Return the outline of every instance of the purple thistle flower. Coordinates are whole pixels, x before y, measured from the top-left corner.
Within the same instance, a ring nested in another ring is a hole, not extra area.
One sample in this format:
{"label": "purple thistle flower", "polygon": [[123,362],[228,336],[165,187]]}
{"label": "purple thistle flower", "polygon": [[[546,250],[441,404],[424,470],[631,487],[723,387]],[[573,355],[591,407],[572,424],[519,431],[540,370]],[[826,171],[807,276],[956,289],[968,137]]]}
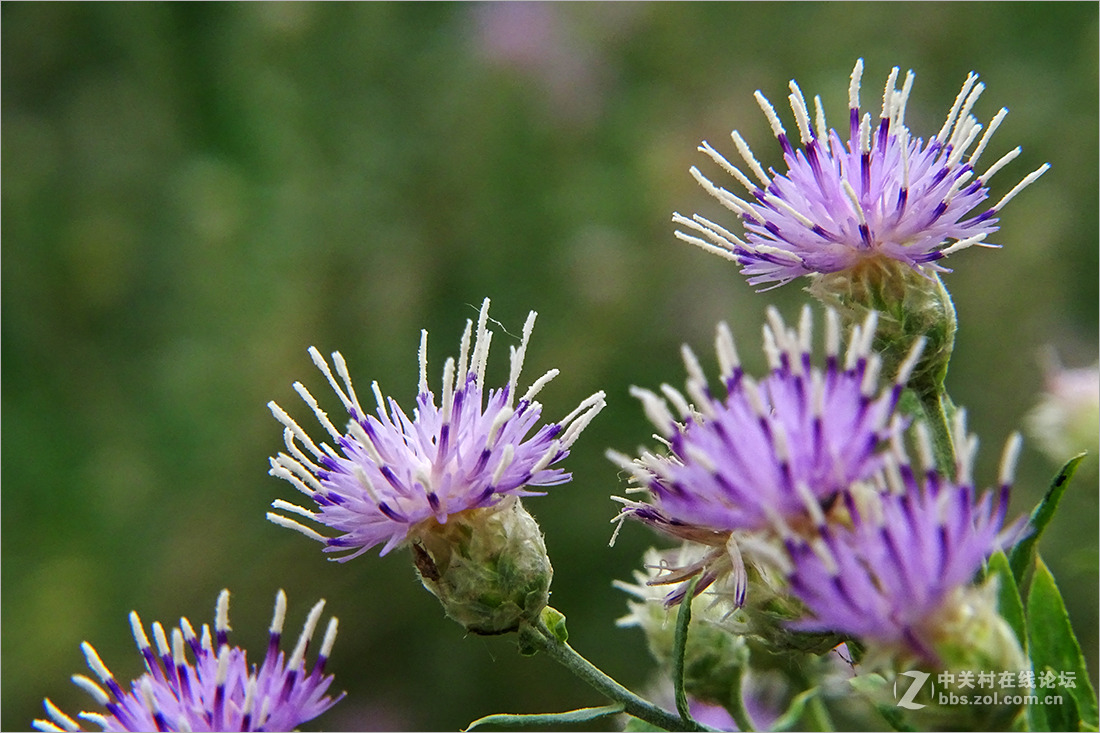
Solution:
{"label": "purple thistle flower", "polygon": [[[870,349],[877,316],[873,312],[862,326],[854,326],[843,364],[839,352],[839,319],[834,311],[826,310],[826,362],[824,370],[811,364],[811,313],[808,306],[803,309],[798,329],[787,329],[775,308],[769,308],[763,339],[772,372],[758,383],[743,373],[727,325],[718,325],[716,348],[726,398],[712,396],[698,359],[685,344],[683,355],[688,374],[686,389],[691,401],[669,385],[662,385],[663,399],[647,389],[632,388],[668,448],[667,456],[644,452],[636,460],[609,450],[608,458],[630,473],[640,489],[651,494],[649,503],[618,498],[625,506],[619,518],[632,517],[674,537],[726,548],[735,577],[742,579],[737,595],[743,597],[744,566],[731,532],[775,529],[782,537],[811,522],[818,524],[837,496],[856,482],[868,479],[882,467],[881,447],[902,429],[902,421],[894,412],[908,374],[919,355],[922,342],[915,344],[893,384],[879,391],[880,360]],[[704,570],[698,591],[729,568],[722,551],[665,580],[671,583]],[[669,402],[680,415],[674,418]]]}
{"label": "purple thistle flower", "polygon": [[340,532],[336,537],[325,536],[283,515],[268,512],[267,519],[326,544],[325,551],[354,550],[336,560],[346,561],[381,543],[383,556],[428,526],[446,523],[451,514],[498,505],[504,497],[540,495],[526,486],[550,486],[567,482],[572,476],[552,466],[566,457],[572,444],[605,404],[603,391],[593,394],[560,422],[544,424],[528,437],[540,419],[542,406],[533,398],[559,372],[554,368],[541,377],[517,400],[518,381],[536,313],[528,314],[519,348],[511,347],[511,369],[507,385],[484,392],[484,376],[492,333],[487,330],[489,299],[484,299],[470,352],[472,321],[467,321],[457,364],[452,357],[445,362],[440,405],[427,385],[427,331],[421,334],[419,392],[411,419],[393,399],[384,399],[376,382],[371,387],[378,405],[375,415],[369,415],[360,405],[342,356],[336,351],[332,356],[342,387],[317,349],[308,350],[351,416],[345,433],[340,433],[301,382],[293,385],[338,447],[316,443],[273,401],[268,406],[283,425],[287,452],[271,459],[271,474],[288,481],[318,504],[317,512],[277,499],[272,506],[307,518]]}
{"label": "purple thistle flower", "polygon": [[[744,529],[780,528],[806,517],[815,518],[835,495],[876,472],[881,464],[880,447],[902,427],[893,412],[911,366],[920,351],[915,348],[893,384],[878,392],[879,358],[869,350],[876,319],[873,314],[853,332],[844,362],[840,360],[838,319],[834,311],[826,311],[826,362],[824,370],[811,364],[811,312],[804,306],[798,329],[787,329],[775,308],[769,308],[763,337],[772,373],[757,383],[742,372],[728,326],[719,323],[716,346],[726,398],[712,396],[698,361],[687,345],[682,350],[688,373],[686,388],[693,403],[667,384],[661,387],[667,401],[649,390],[632,388],[670,449],[667,457],[645,452],[636,461],[611,450],[608,455],[652,495],[652,504],[626,501],[624,512],[684,539],[698,540],[697,529],[720,533]],[[673,416],[669,401],[679,413],[680,420]]]}
{"label": "purple thistle flower", "polygon": [[[957,474],[954,480],[939,475],[933,467],[930,442],[923,424],[916,425],[925,472],[919,477],[910,466],[899,438],[883,473],[889,491],[846,501],[853,521],[850,527],[838,524],[822,525],[816,539],[787,538],[787,547],[792,563],[790,590],[805,604],[811,616],[794,623],[794,628],[811,631],[832,631],[883,646],[903,649],[929,662],[938,661],[935,650],[943,610],[952,593],[968,586],[986,558],[999,549],[1009,547],[1023,535],[1023,518],[1004,528],[1013,471],[1021,443],[1018,433],[1009,438],[1002,457],[997,498],[991,491],[976,497],[971,472],[977,439],[957,440]],[[955,436],[966,436],[961,410]]]}
{"label": "purple thistle flower", "polygon": [[[187,619],[180,618],[180,627],[171,630],[171,646],[161,623],[151,625],[157,649],[154,653],[137,612],[129,614],[135,640],[145,662],[147,672],[132,682],[128,692],[121,687],[89,642],[81,645],[89,666],[103,686],[83,675],[74,675],[71,680],[107,708],[107,715],[82,711],[78,716],[108,731],[220,731],[289,730],[324,713],[345,695],[333,698],[325,694],[334,677],[323,673],[337,634],[337,618],[330,619],[315,666],[310,671],[305,664],[305,654],[326,602],[321,599],[310,612],[298,641],[288,661],[280,647],[287,600],[282,589],[277,594],[267,653],[259,669],[248,665],[245,650],[228,645],[228,618],[229,590],[223,590],[217,600],[214,635],[204,623],[200,639]],[[34,728],[44,731],[80,731],[79,723],[62,712],[47,698],[44,703],[50,720],[34,720]],[[192,663],[185,654],[188,647],[196,660]]]}
{"label": "purple thistle flower", "polygon": [[696,214],[690,219],[675,213],[674,221],[695,233],[675,232],[678,237],[740,264],[751,285],[786,283],[800,276],[848,270],[872,259],[896,260],[920,271],[949,271],[936,261],[972,245],[992,246],[984,238],[997,230],[997,215],[1006,203],[1050,168],[1048,163],[1032,172],[991,207],[981,208],[989,195],[988,180],[1022,151],[1017,146],[977,176],[977,164],[991,136],[1008,112],[1002,107],[980,137],[982,126],[970,113],[985,86],[970,72],[939,131],[926,142],[912,137],[904,122],[905,108],[915,75],[909,70],[900,91],[896,86],[899,69],[895,67],[887,78],[879,122],[872,128],[870,113],[861,115],[859,99],[863,60],[859,58],[852,73],[849,91],[849,128],[847,145],[836,131],[827,129],[820,99],[816,96],[814,124],[799,86],[791,80],[789,100],[803,147],[795,149],[772,105],[759,90],[754,94],[782,148],[787,172],[765,171],[736,129],[731,137],[754,181],[704,141],[699,148],[744,186],[750,195],[747,200],[715,185],[694,167],[690,171],[700,184],[744,221],[745,239]]}

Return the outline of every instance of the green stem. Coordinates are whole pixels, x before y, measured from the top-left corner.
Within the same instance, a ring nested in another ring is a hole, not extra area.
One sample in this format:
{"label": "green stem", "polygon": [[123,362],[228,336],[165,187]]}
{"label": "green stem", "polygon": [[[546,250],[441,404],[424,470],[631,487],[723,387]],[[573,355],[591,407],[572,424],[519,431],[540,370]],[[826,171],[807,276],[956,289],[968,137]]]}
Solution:
{"label": "green stem", "polygon": [[692,604],[696,587],[699,581],[699,576],[695,576],[689,583],[678,611],[674,637],[672,661],[672,677],[676,708],[682,720],[687,721],[693,720],[690,714],[684,680],[684,671],[688,631],[690,625]]}
{"label": "green stem", "polygon": [[730,699],[730,705],[728,709],[739,731],[755,731],[756,727],[744,704],[742,686],[744,667],[739,667],[734,671]]}
{"label": "green stem", "polygon": [[835,730],[827,708],[824,702],[820,697],[815,695],[809,702],[808,707],[809,715],[817,730],[824,731],[831,731]]}
{"label": "green stem", "polygon": [[949,421],[947,417],[944,400],[946,396],[941,390],[917,390],[916,393],[922,409],[927,426],[931,434],[935,459],[939,472],[945,476],[953,477],[956,469],[956,459]]}
{"label": "green stem", "polygon": [[625,713],[668,731],[708,731],[712,729],[690,720],[685,721],[679,715],[663,709],[636,695],[600,670],[552,632],[540,618],[535,624],[524,624],[520,629],[522,640],[534,648],[543,651],[570,671],[576,676],[610,699],[622,704]]}

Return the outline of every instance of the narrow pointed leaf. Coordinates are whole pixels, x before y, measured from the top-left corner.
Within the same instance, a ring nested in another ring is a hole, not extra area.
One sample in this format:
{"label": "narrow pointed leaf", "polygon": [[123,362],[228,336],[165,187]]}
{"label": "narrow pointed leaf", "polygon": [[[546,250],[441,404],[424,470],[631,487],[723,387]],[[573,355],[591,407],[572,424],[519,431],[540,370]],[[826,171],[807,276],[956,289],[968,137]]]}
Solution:
{"label": "narrow pointed leaf", "polygon": [[585,708],[558,713],[536,714],[496,714],[483,717],[471,722],[465,730],[470,731],[486,725],[494,725],[510,730],[540,726],[552,727],[557,725],[568,724],[586,723],[622,713],[625,708],[620,703],[608,706]]}
{"label": "narrow pointed leaf", "polygon": [[1062,696],[1062,704],[1046,704],[1044,690],[1036,690],[1051,730],[1078,730],[1085,726],[1096,729],[1098,721],[1097,699],[1089,678],[1085,660],[1072,628],[1060,593],[1053,577],[1041,558],[1037,557],[1027,604],[1027,625],[1032,666],[1037,677],[1048,670],[1056,674],[1072,675],[1074,686],[1059,686],[1055,688],[1046,688],[1045,693]]}
{"label": "narrow pointed leaf", "polygon": [[1068,461],[1054,478],[1046,494],[1032,512],[1029,519],[1029,524],[1032,529],[1031,533],[1012,548],[1009,554],[1009,561],[1018,587],[1024,585],[1024,577],[1032,562],[1038,540],[1051,520],[1071,478],[1075,472],[1079,464],[1087,454],[1081,453]]}
{"label": "narrow pointed leaf", "polygon": [[990,557],[987,567],[987,574],[998,579],[998,611],[1012,629],[1025,653],[1027,652],[1027,638],[1025,612],[1017,583],[1011,570],[1009,561],[1003,552],[999,551]]}

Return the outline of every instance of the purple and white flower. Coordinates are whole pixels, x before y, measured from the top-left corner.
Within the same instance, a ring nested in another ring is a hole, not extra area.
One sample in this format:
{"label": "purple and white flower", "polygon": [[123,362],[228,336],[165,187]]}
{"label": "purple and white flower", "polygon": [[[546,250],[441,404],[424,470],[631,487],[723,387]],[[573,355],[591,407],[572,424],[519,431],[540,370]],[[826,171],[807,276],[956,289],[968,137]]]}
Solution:
{"label": "purple and white flower", "polygon": [[420,368],[419,391],[411,418],[392,398],[384,398],[377,382],[371,385],[378,406],[373,416],[361,406],[340,352],[331,355],[340,383],[316,348],[308,351],[351,416],[345,433],[338,430],[301,382],[293,385],[331,437],[334,445],[315,443],[297,423],[272,401],[268,406],[283,425],[287,451],[271,459],[271,474],[288,481],[317,504],[318,512],[278,499],[272,507],[304,517],[339,532],[327,537],[283,514],[267,513],[268,520],[326,544],[325,552],[352,550],[337,560],[346,561],[380,544],[383,555],[402,545],[426,527],[444,524],[456,513],[498,505],[505,497],[539,495],[527,488],[567,483],[571,475],[554,466],[568,455],[570,447],[605,404],[603,391],[593,394],[559,422],[538,426],[543,406],[533,398],[559,372],[554,368],[535,381],[522,396],[517,395],[519,377],[536,314],[529,313],[518,348],[511,347],[510,376],[504,388],[485,390],[485,371],[492,333],[487,328],[489,300],[485,299],[475,328],[467,321],[457,362],[449,357],[444,366],[439,405],[427,381],[427,331],[422,331],[419,355]]}
{"label": "purple and white flower", "polygon": [[960,412],[955,428],[957,467],[955,479],[943,477],[934,468],[931,445],[923,425],[916,425],[924,475],[916,475],[898,439],[883,472],[888,491],[847,501],[851,525],[834,523],[820,528],[817,538],[787,538],[787,547],[791,560],[790,589],[805,605],[811,616],[793,624],[798,630],[839,632],[880,647],[901,649],[925,661],[937,662],[936,645],[945,624],[956,623],[949,607],[970,584],[984,561],[996,550],[1008,548],[1023,535],[1024,519],[1004,526],[1010,488],[1021,441],[1015,433],[1006,444],[1000,465],[999,490],[976,496],[971,470],[978,441],[967,436]]}
{"label": "purple and white flower", "polygon": [[834,311],[826,311],[825,368],[814,366],[811,360],[811,310],[804,307],[797,330],[786,326],[775,309],[769,307],[763,340],[772,372],[758,382],[742,372],[728,325],[718,324],[716,346],[725,398],[713,396],[697,358],[686,344],[682,353],[688,373],[686,396],[668,385],[662,385],[663,398],[646,389],[632,388],[668,448],[667,454],[642,453],[636,460],[611,450],[607,457],[628,471],[652,500],[648,503],[625,500],[623,512],[683,539],[701,541],[700,531],[724,534],[734,530],[778,529],[820,516],[823,507],[854,483],[868,478],[882,466],[881,450],[903,425],[894,411],[911,366],[919,354],[919,346],[913,349],[893,383],[879,390],[880,358],[869,349],[876,322],[875,313],[853,330],[846,354],[841,361],[839,320]]}
{"label": "purple and white flower", "polygon": [[636,490],[649,493],[649,502],[616,498],[625,505],[619,518],[633,517],[669,535],[723,549],[664,580],[672,583],[703,571],[697,591],[731,569],[737,582],[738,605],[743,601],[745,572],[740,550],[760,530],[774,530],[780,537],[825,521],[824,514],[853,484],[870,479],[882,466],[884,449],[903,428],[903,420],[894,411],[908,375],[920,353],[921,341],[913,347],[892,384],[879,389],[880,359],[869,347],[875,332],[876,314],[853,328],[845,356],[841,360],[839,318],[833,310],[826,310],[825,368],[813,365],[811,358],[811,310],[804,307],[797,330],[786,326],[775,309],[770,307],[763,341],[772,372],[759,382],[743,373],[728,326],[718,324],[716,347],[725,398],[712,394],[698,359],[685,344],[682,352],[688,375],[685,395],[667,384],[661,386],[663,398],[646,389],[632,388],[668,449],[659,453],[644,451],[635,459],[611,450],[607,457],[632,475]]}
{"label": "purple and white flower", "polygon": [[860,93],[863,59],[855,63],[849,87],[849,127],[847,144],[836,130],[827,128],[820,98],[815,96],[813,121],[802,91],[792,79],[788,98],[798,130],[801,147],[795,148],[771,103],[758,90],[754,95],[781,146],[787,171],[765,170],[736,129],[731,138],[752,178],[704,141],[700,148],[748,191],[746,199],[714,184],[693,166],[690,172],[707,191],[743,220],[744,238],[701,216],[674,215],[674,221],[688,231],[676,231],[678,237],[740,264],[751,285],[781,285],[803,275],[844,271],[872,260],[894,260],[921,271],[948,271],[937,261],[971,245],[994,246],[984,240],[997,229],[997,215],[1008,202],[1049,168],[1047,163],[1028,175],[992,206],[986,205],[991,177],[1022,152],[1017,146],[978,175],[978,161],[1007,112],[1003,107],[984,128],[971,113],[984,87],[975,73],[969,73],[940,130],[926,142],[912,136],[903,119],[915,75],[910,70],[898,90],[898,67],[893,68],[887,80],[878,124],[872,125],[870,113],[860,114]]}
{"label": "purple and white flower", "polygon": [[[315,665],[309,670],[304,657],[324,608],[324,599],[313,606],[289,660],[280,648],[287,601],[283,591],[278,591],[266,655],[259,668],[247,663],[245,650],[228,644],[228,590],[223,590],[217,600],[214,634],[204,623],[200,637],[186,618],[180,618],[180,626],[171,630],[171,641],[159,621],[151,626],[157,650],[151,647],[143,624],[135,611],[130,614],[131,628],[148,670],[124,691],[89,642],[81,644],[88,665],[101,682],[76,674],[71,680],[106,708],[106,714],[82,712],[78,716],[108,731],[233,731],[290,730],[324,713],[345,695],[325,695],[334,677],[323,673],[337,634],[337,619],[330,619]],[[79,723],[61,711],[47,698],[44,703],[49,719],[34,720],[34,728],[44,731],[82,731]],[[195,660],[188,659],[188,648]]]}

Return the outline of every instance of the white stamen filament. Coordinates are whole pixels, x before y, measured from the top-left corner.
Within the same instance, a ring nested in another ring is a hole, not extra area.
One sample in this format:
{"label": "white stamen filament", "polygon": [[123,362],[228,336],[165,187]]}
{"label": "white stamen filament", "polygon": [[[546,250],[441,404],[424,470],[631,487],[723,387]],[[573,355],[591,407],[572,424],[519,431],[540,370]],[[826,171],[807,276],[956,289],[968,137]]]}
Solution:
{"label": "white stamen filament", "polygon": [[881,119],[889,120],[892,119],[894,110],[894,102],[896,91],[895,87],[897,78],[900,68],[896,66],[891,69],[884,89],[881,115]]}
{"label": "white stamen filament", "polygon": [[269,474],[287,481],[293,484],[301,493],[312,497],[315,492],[311,487],[305,484],[302,480],[286,467],[282,465],[273,457],[270,461],[272,467],[269,471]]}
{"label": "white stamen filament", "polygon": [[[705,251],[716,255],[732,262],[739,263],[739,259],[731,245],[727,246],[720,246],[713,243],[685,233],[678,230],[674,232],[674,236],[680,240],[696,246]],[[713,236],[708,231],[708,235]]]}
{"label": "white stamen filament", "polygon": [[551,369],[533,383],[521,400],[530,403],[537,394],[551,381],[560,373],[558,369]]}
{"label": "white stamen filament", "polygon": [[132,634],[140,651],[144,652],[144,650],[150,648],[148,638],[144,630],[140,619],[136,611],[131,611],[129,618]]}
{"label": "white stamen filament", "polygon": [[295,381],[292,386],[302,399],[313,411],[318,421],[332,437],[334,440],[339,441],[341,434],[336,428],[330,420],[324,410],[321,409],[318,402],[301,382]]}
{"label": "white stamen filament", "polygon": [[457,374],[464,379],[468,369],[469,350],[472,330],[472,321],[468,319],[462,336],[460,340],[460,352],[457,364]]}
{"label": "white stamen filament", "polygon": [[1011,190],[993,207],[995,211],[1000,211],[1003,207],[1006,204],[1021,191],[1032,183],[1045,173],[1050,167],[1049,162],[1044,164],[1024,178]]}
{"label": "white stamen filament", "polygon": [[982,243],[988,235],[988,233],[982,233],[956,242],[940,251],[941,255],[945,256],[969,247],[976,245],[989,247],[993,245],[983,245]]}
{"label": "white stamen filament", "polygon": [[331,617],[324,636],[319,654],[327,659],[330,657],[332,649],[336,639],[338,627],[338,619],[335,617]]}
{"label": "white stamen filament", "polygon": [[364,414],[363,407],[359,402],[359,395],[355,395],[355,388],[351,383],[351,375],[348,371],[348,362],[344,361],[343,354],[338,351],[332,351],[332,362],[337,368],[337,373],[348,391],[348,398],[355,407],[355,411],[361,415]]}
{"label": "white stamen filament", "polygon": [[426,394],[429,390],[427,378],[427,344],[428,334],[427,330],[422,329],[420,344],[418,350],[419,374],[419,379],[418,390],[419,394]]}
{"label": "white stamen filament", "polygon": [[815,122],[817,137],[821,140],[823,145],[827,144],[828,132],[823,106],[819,95],[815,95]]}
{"label": "white stamen filament", "polygon": [[492,476],[491,483],[494,487],[498,485],[504,473],[511,463],[514,456],[514,444],[508,442],[502,450],[499,462]]}
{"label": "white stamen filament", "polygon": [[958,124],[951,139],[951,145],[958,145],[958,140],[964,136],[964,121],[970,119],[970,113],[978,98],[985,89],[985,84],[980,82],[976,84],[968,95],[958,115]]}
{"label": "white stamen filament", "polygon": [[592,396],[596,398],[590,405],[589,409],[581,415],[573,422],[569,425],[561,439],[561,447],[568,448],[574,443],[581,433],[591,422],[596,416],[606,405],[604,393],[601,391]]}
{"label": "white stamen filament", "polygon": [[[475,372],[477,387],[483,387],[485,370],[493,333],[487,330],[488,311],[491,299],[485,298],[479,315],[470,370]],[[460,374],[460,378],[466,376]]]}
{"label": "white stamen filament", "polygon": [[693,166],[689,170],[689,172],[701,186],[711,195],[732,211],[740,215],[751,214],[752,210],[748,203],[723,188],[716,186],[700,172],[697,167]]}
{"label": "white stamen filament", "polygon": [[906,357],[899,366],[897,374],[895,377],[895,384],[902,385],[907,383],[913,369],[918,362],[921,355],[926,344],[926,338],[922,336],[915,341],[911,347]]}
{"label": "white stamen filament", "polygon": [[679,414],[684,421],[691,417],[692,410],[682,393],[667,383],[662,383],[660,386],[661,391]]}
{"label": "white stamen filament", "polygon": [[761,91],[757,90],[754,94],[755,99],[766,117],[775,137],[785,136],[785,131],[776,113],[774,108]]}
{"label": "white stamen filament", "polygon": [[839,317],[836,311],[832,308],[827,308],[825,314],[826,329],[825,334],[825,341],[826,355],[829,357],[835,357],[839,353],[840,339],[840,330]]}
{"label": "white stamen filament", "polygon": [[241,711],[242,716],[250,716],[254,710],[256,691],[258,683],[258,679],[254,676],[250,676],[247,681],[245,691],[245,696]]}
{"label": "white stamen filament", "polygon": [[719,364],[720,376],[724,379],[729,379],[740,366],[740,362],[730,328],[726,322],[722,321],[717,325],[715,342],[716,352]]}
{"label": "white stamen filament", "polygon": [[93,697],[98,705],[104,706],[111,700],[111,696],[101,687],[91,679],[84,675],[76,674],[71,677],[72,682]]}
{"label": "white stamen filament", "polygon": [[697,150],[705,153],[724,170],[735,179],[751,193],[755,192],[758,187],[739,169],[733,165],[723,156],[714,149],[707,141],[703,141]]}
{"label": "white stamen filament", "polygon": [[870,149],[871,129],[870,114],[865,112],[861,120],[859,130],[859,137],[860,149],[862,153],[868,153]]}
{"label": "white stamen filament", "polygon": [[159,621],[153,623],[152,627],[154,635],[154,639],[157,646],[158,652],[161,657],[166,656],[171,652],[167,637],[162,625]]}
{"label": "white stamen filament", "polygon": [[1001,486],[1010,486],[1014,480],[1016,464],[1022,447],[1022,438],[1019,432],[1013,432],[1008,439],[1005,445],[1002,456],[999,469],[998,479]]}
{"label": "white stamen filament", "polygon": [[274,508],[284,510],[312,520],[316,520],[318,514],[298,505],[293,504],[284,500],[277,499],[270,505]]}
{"label": "white stamen filament", "polygon": [[312,539],[323,543],[327,543],[328,538],[309,528],[293,520],[271,512],[266,512],[266,518],[273,523],[282,527],[297,531]]}
{"label": "white stamen filament", "polygon": [[752,172],[760,181],[764,188],[771,182],[763,168],[752,152],[748,144],[737,130],[731,131],[731,138],[740,155]]}
{"label": "white stamen filament", "polygon": [[514,404],[515,395],[518,388],[518,381],[525,358],[527,348],[537,315],[536,311],[530,311],[523,327],[521,342],[519,348],[512,351],[512,356],[510,364],[510,372],[508,386],[508,406]]}
{"label": "white stamen filament", "polygon": [[228,613],[229,609],[229,593],[228,589],[223,589],[219,594],[216,604],[215,625],[215,629],[219,632],[226,632],[230,630]]}
{"label": "white stamen filament", "polygon": [[306,648],[312,637],[324,608],[325,604],[325,600],[321,599],[311,608],[296,645],[288,663],[286,668],[296,670],[302,665]]}
{"label": "white stamen filament", "polygon": [[[451,356],[445,362],[442,379],[441,412],[441,419],[445,425],[451,421],[454,398],[454,394],[456,382],[455,363]],[[458,374],[457,379],[461,380],[465,378],[464,374]]]}
{"label": "white stamen filament", "polygon": [[850,77],[849,92],[849,109],[859,109],[860,105],[859,96],[860,87],[863,70],[863,58],[857,60]]}
{"label": "white stamen filament", "polygon": [[908,100],[915,77],[913,70],[908,70],[900,94],[896,95],[894,100],[895,120],[894,125],[900,126],[904,126],[904,117]]}
{"label": "white stamen filament", "polygon": [[866,219],[858,198],[857,194],[849,181],[845,180],[842,183],[842,187],[860,226],[866,226]]}
{"label": "white stamen filament", "polygon": [[[325,455],[317,446],[301,427],[280,407],[273,400],[268,403],[269,409],[278,421],[282,423],[314,456],[320,458]],[[292,441],[287,440],[288,449]]]}
{"label": "white stamen filament", "polygon": [[945,143],[948,138],[948,134],[952,127],[963,101],[978,77],[973,72],[969,72],[960,91],[953,102],[943,126],[934,138]]}
{"label": "white stamen filament", "polygon": [[281,634],[284,626],[287,604],[287,596],[281,588],[276,594],[275,605],[271,624],[269,628],[269,633],[274,634]]}
{"label": "white stamen filament", "polygon": [[78,731],[82,730],[79,724],[61,711],[54,703],[47,698],[45,701],[45,706],[48,717],[57,725],[57,730],[68,731]]}
{"label": "white stamen filament", "polygon": [[987,183],[989,179],[1002,168],[1022,153],[1022,148],[1018,146],[1007,153],[987,169],[978,179],[983,185]]}
{"label": "white stamen filament", "polygon": [[969,158],[969,162],[972,167],[976,167],[979,158],[984,151],[989,140],[993,133],[999,126],[1006,116],[1008,112],[1007,108],[1002,107],[998,112],[991,120],[988,127],[983,135],[974,151]]}
{"label": "white stamen filament", "polygon": [[808,144],[813,138],[810,126],[810,122],[807,105],[804,97],[800,89],[795,81],[791,79],[789,86],[791,93],[788,98],[800,133],[800,138],[803,145]]}
{"label": "white stamen filament", "polygon": [[84,654],[89,667],[105,685],[113,680],[113,676],[104,664],[95,649],[86,641],[81,643],[81,648]]}

